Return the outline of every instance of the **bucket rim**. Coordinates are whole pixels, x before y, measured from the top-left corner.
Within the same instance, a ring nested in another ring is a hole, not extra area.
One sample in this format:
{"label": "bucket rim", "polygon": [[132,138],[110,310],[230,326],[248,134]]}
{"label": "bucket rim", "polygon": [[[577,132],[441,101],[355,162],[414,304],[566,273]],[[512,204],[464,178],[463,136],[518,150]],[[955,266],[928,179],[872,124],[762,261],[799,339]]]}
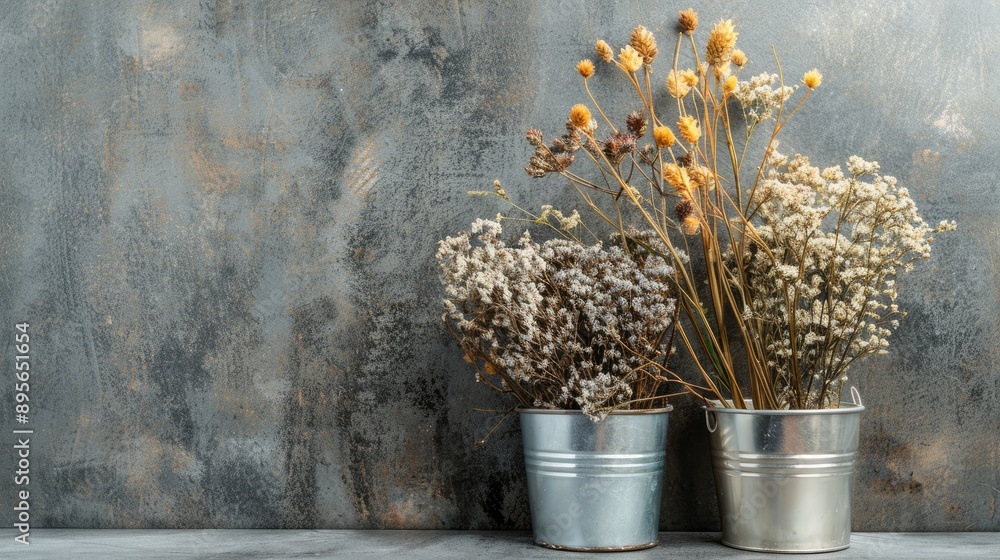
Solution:
{"label": "bucket rim", "polygon": [[[585,414],[580,410],[546,409],[538,408],[518,407],[514,410],[519,413],[558,415],[569,415],[582,416]],[[674,408],[673,405],[667,404],[665,407],[652,409],[624,410],[611,410],[608,415],[621,416],[656,414],[662,414],[671,412]]]}
{"label": "bucket rim", "polygon": [[[703,405],[701,408],[707,412],[711,412],[719,414],[734,414],[786,416],[832,415],[855,414],[859,413],[865,410],[865,405],[848,402],[841,402],[839,408],[823,409],[798,409],[776,410],[762,410],[729,408],[721,406],[721,401],[712,399],[711,403],[718,403],[718,406],[714,405]],[[747,404],[752,404],[751,399],[746,399]]]}

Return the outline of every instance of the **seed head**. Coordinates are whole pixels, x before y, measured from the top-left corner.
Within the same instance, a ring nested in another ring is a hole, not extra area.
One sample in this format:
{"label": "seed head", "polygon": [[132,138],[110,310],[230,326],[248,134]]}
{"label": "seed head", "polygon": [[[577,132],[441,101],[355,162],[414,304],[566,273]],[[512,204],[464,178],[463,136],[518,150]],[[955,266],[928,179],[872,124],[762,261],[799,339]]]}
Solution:
{"label": "seed head", "polygon": [[591,113],[585,105],[581,104],[573,106],[568,117],[573,127],[580,129],[586,128],[590,125],[591,119]]}
{"label": "seed head", "polygon": [[732,54],[730,59],[732,63],[741,68],[748,62],[746,55],[743,51],[739,49],[735,49]]}
{"label": "seed head", "polygon": [[639,25],[633,30],[630,40],[630,44],[643,59],[645,64],[650,66],[658,52],[654,35],[646,27]]}
{"label": "seed head", "polygon": [[688,168],[689,176],[695,186],[705,188],[709,191],[713,190],[715,187],[714,173],[708,167],[700,165],[695,165]]}
{"label": "seed head", "polygon": [[[670,95],[676,98],[682,98],[686,96],[692,87],[681,73],[676,70],[671,70],[667,78],[667,88]],[[695,77],[695,82],[697,82],[697,77]]]}
{"label": "seed head", "polygon": [[691,183],[687,171],[678,165],[673,163],[665,166],[663,172],[663,178],[671,185],[675,188],[678,195],[685,199],[691,198]]}
{"label": "seed head", "polygon": [[698,15],[692,8],[688,8],[687,10],[679,12],[678,25],[681,31],[690,34],[694,32],[698,24]]}
{"label": "seed head", "polygon": [[594,73],[595,67],[592,61],[588,59],[586,59],[579,62],[576,66],[576,68],[580,75],[585,79],[591,77]]}
{"label": "seed head", "polygon": [[645,133],[647,128],[647,120],[642,110],[638,110],[629,114],[626,119],[626,123],[629,130],[638,138],[642,137]]}
{"label": "seed head", "polygon": [[542,132],[538,129],[529,129],[526,134],[526,137],[529,143],[533,146],[540,146],[543,142]]}
{"label": "seed head", "polygon": [[636,72],[643,65],[643,58],[631,45],[627,45],[619,51],[619,59],[625,70],[630,73]]}
{"label": "seed head", "polygon": [[710,33],[706,49],[706,59],[709,64],[716,67],[720,67],[729,62],[734,50],[738,34],[736,31],[731,19],[729,20],[721,20],[714,27]]}
{"label": "seed head", "polygon": [[604,40],[598,40],[596,43],[596,48],[599,58],[606,62],[610,62],[614,59],[614,55],[613,50]]}
{"label": "seed head", "polygon": [[691,115],[684,116],[678,121],[677,126],[682,137],[687,141],[693,144],[699,141],[701,134],[700,125]]}
{"label": "seed head", "polygon": [[803,78],[803,82],[810,90],[815,88],[821,85],[822,79],[822,74],[816,69],[814,69],[805,73]]}
{"label": "seed head", "polygon": [[678,220],[682,222],[690,216],[694,215],[694,205],[692,201],[685,199],[681,199],[675,206],[675,214]]}
{"label": "seed head", "polygon": [[672,130],[665,126],[655,126],[653,132],[653,136],[657,146],[668,148],[674,144],[676,140],[676,138]]}

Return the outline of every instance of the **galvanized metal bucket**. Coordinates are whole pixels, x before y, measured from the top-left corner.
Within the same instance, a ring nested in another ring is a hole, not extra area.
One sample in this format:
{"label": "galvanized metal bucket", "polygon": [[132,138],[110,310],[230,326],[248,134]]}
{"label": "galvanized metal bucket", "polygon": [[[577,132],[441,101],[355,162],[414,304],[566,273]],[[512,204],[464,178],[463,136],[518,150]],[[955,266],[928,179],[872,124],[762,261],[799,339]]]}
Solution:
{"label": "galvanized metal bucket", "polygon": [[519,410],[534,540],[536,544],[551,548],[581,551],[622,551],[648,548],[658,544],[658,529],[669,410],[673,408],[635,411],[614,411],[598,424],[580,412],[531,409]]}
{"label": "galvanized metal bucket", "polygon": [[809,410],[748,410],[718,407],[705,407],[710,439],[716,487],[723,533],[723,545],[746,550],[790,553],[825,552],[846,549],[850,543],[852,500],[855,460],[859,436],[860,414],[865,408],[860,404],[843,403],[839,409]]}

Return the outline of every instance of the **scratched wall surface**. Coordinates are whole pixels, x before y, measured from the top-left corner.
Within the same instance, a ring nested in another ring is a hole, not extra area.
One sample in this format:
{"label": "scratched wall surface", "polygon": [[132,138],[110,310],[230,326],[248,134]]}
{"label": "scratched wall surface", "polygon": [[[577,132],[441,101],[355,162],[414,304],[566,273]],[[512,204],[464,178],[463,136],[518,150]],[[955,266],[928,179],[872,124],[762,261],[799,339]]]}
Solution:
{"label": "scratched wall surface", "polygon": [[[35,526],[128,527],[527,528],[529,521],[516,420],[500,426],[486,447],[472,446],[498,419],[472,408],[503,408],[507,403],[478,386],[440,323],[434,241],[504,208],[466,193],[500,178],[522,205],[574,200],[559,181],[531,181],[521,169],[529,152],[522,133],[531,125],[557,133],[568,107],[584,98],[574,67],[599,36],[621,46],[633,25],[644,22],[668,46],[679,4],[638,0],[600,6],[580,1],[335,2],[135,1],[56,2],[5,2],[0,12],[0,353],[3,357],[3,426],[12,427],[13,323],[29,320],[33,337],[31,507]],[[911,189],[929,222],[954,217],[961,229],[935,241],[935,257],[899,283],[907,316],[890,353],[856,367],[853,376],[866,400],[854,517],[856,530],[1000,530],[1000,205],[998,201],[1000,9],[995,3],[865,0],[834,3],[770,1],[749,3],[695,2],[704,22],[735,16],[753,72],[772,69],[770,45],[774,43],[790,76],[819,66],[825,82],[783,138],[784,152],[804,151],[825,167],[856,153],[875,160]],[[718,522],[702,418],[692,401],[675,399],[662,526],[666,529],[716,529]],[[0,463],[5,480],[16,467],[7,442]],[[600,74],[593,87],[613,97],[621,91]],[[6,524],[14,487],[0,495]]]}

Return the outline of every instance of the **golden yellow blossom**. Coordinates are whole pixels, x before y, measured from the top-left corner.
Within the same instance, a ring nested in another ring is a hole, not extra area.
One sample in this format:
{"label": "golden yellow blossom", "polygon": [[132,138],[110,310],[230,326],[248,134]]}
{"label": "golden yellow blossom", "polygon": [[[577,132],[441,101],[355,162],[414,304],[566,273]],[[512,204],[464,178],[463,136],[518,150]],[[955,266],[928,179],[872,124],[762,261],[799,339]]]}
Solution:
{"label": "golden yellow blossom", "polygon": [[603,40],[598,40],[596,43],[596,48],[598,55],[603,61],[607,62],[611,62],[614,57],[613,49]]}
{"label": "golden yellow blossom", "polygon": [[630,73],[635,72],[643,65],[643,58],[631,45],[627,45],[619,51],[619,59],[624,69]]}
{"label": "golden yellow blossom", "polygon": [[813,70],[806,72],[803,78],[803,82],[809,89],[813,89],[821,85],[822,79],[822,74],[818,70],[814,68]]}
{"label": "golden yellow blossom", "polygon": [[709,64],[716,67],[721,67],[729,62],[734,50],[738,34],[736,31],[731,19],[729,20],[721,20],[714,27],[709,36],[706,49],[706,59]]}
{"label": "golden yellow blossom", "polygon": [[655,38],[651,32],[646,27],[639,25],[633,30],[630,40],[630,45],[643,57],[645,65],[650,65],[658,53]]}
{"label": "golden yellow blossom", "polygon": [[658,147],[666,147],[668,148],[674,144],[676,140],[676,138],[672,130],[665,126],[655,126],[653,132],[653,137]]}
{"label": "golden yellow blossom", "polygon": [[743,51],[739,49],[735,49],[730,57],[730,61],[738,67],[742,67],[748,62],[746,55]]}
{"label": "golden yellow blossom", "polygon": [[701,224],[699,219],[693,215],[685,218],[682,223],[682,228],[683,232],[687,235],[694,235],[698,233]]}
{"label": "golden yellow blossom", "polygon": [[679,12],[678,25],[682,32],[690,34],[697,28],[698,20],[698,15],[692,8],[688,8],[687,10]]}
{"label": "golden yellow blossom", "polygon": [[573,106],[569,114],[569,118],[573,126],[577,128],[585,128],[589,126],[591,121],[591,113],[588,108],[588,107],[582,104],[578,104]]}
{"label": "golden yellow blossom", "polygon": [[680,118],[677,125],[681,135],[685,140],[691,143],[697,143],[700,138],[701,134],[700,126],[697,120],[688,115]]}
{"label": "golden yellow blossom", "polygon": [[698,77],[693,70],[688,69],[680,72],[680,77],[688,86],[693,87],[697,86],[698,81]]}
{"label": "golden yellow blossom", "polygon": [[576,67],[577,70],[583,78],[587,78],[591,77],[594,73],[595,67],[592,61],[588,59],[585,59],[578,63]]}
{"label": "golden yellow blossom", "polygon": [[737,80],[736,76],[732,75],[725,80],[723,87],[724,94],[731,94],[736,89],[737,85]]}

